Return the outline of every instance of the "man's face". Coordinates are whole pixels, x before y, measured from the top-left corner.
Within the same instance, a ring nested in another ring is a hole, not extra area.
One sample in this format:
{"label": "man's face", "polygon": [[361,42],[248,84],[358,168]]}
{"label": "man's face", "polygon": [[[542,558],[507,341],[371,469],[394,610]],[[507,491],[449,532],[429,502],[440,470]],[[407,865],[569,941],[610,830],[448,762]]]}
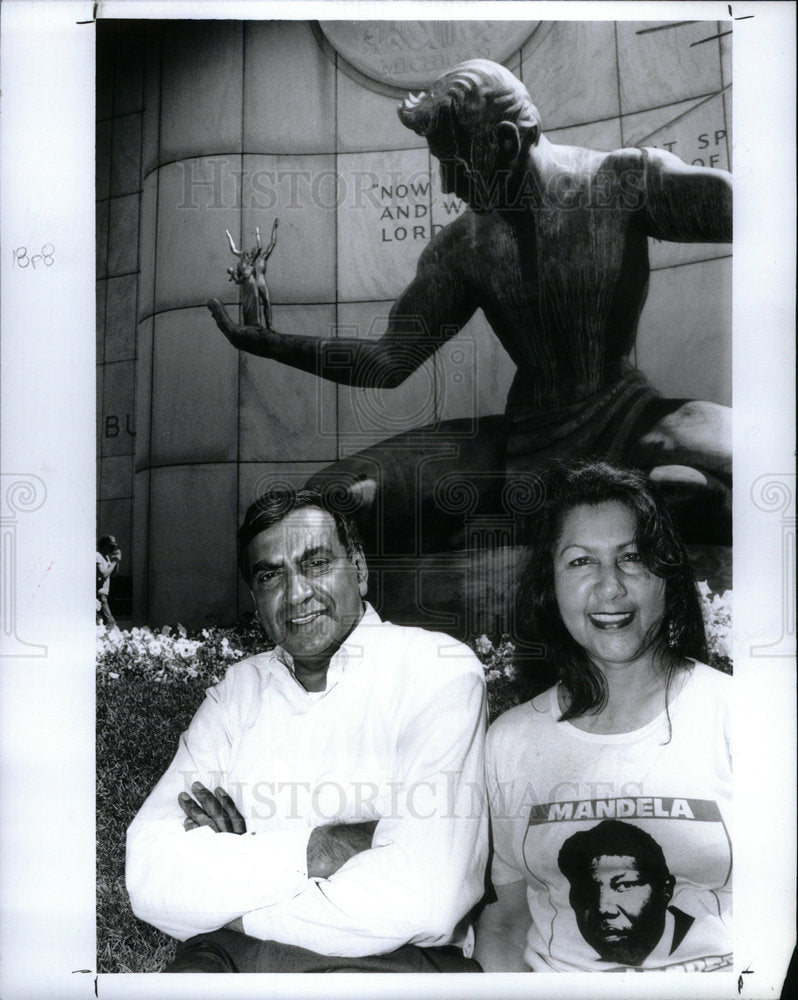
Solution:
{"label": "man's face", "polygon": [[257,535],[249,544],[247,551],[251,580],[251,589],[262,627],[269,637],[291,655],[297,675],[309,690],[323,690],[329,659],[361,618],[367,586],[367,572],[362,552],[350,560],[338,536],[332,515],[316,507],[305,507],[290,512],[283,520]]}
{"label": "man's face", "polygon": [[653,949],[662,934],[669,894],[639,873],[635,858],[627,855],[603,855],[592,860],[587,878],[571,890],[571,901],[579,928],[584,938],[604,960],[630,965],[639,965]]}

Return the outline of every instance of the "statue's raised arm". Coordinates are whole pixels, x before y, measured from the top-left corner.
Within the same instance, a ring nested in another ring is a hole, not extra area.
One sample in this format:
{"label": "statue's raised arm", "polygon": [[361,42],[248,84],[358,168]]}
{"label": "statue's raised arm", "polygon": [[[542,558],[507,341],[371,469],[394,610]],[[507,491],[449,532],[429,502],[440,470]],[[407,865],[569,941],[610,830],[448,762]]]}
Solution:
{"label": "statue's raised arm", "polygon": [[442,249],[451,239],[444,231],[429,245],[420,258],[415,278],[390,309],[386,332],[377,340],[358,338],[281,333],[272,328],[270,298],[265,279],[266,262],[275,245],[276,221],[269,248],[262,251],[258,232],[256,248],[246,252],[239,251],[228,232],[231,249],[239,259],[237,265],[228,269],[231,279],[239,285],[243,324],[235,324],[218,298],[206,303],[219,328],[233,346],[254,355],[273,359],[338,383],[352,386],[392,388],[400,384],[465,324],[476,308],[463,285],[442,262]]}

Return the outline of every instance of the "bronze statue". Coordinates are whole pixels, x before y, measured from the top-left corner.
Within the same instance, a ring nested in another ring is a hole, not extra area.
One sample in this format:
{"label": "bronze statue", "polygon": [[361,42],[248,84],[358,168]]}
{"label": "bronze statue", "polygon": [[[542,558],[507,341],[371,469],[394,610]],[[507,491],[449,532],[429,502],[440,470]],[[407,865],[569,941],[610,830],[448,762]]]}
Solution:
{"label": "bronze statue", "polygon": [[226,270],[231,280],[241,287],[240,296],[242,315],[245,324],[267,329],[271,329],[271,303],[265,277],[267,263],[276,245],[276,237],[279,219],[275,219],[272,228],[270,242],[266,249],[261,248],[260,229],[256,227],[256,247],[249,251],[239,251],[228,229],[226,232],[232,253],[239,258],[237,265]]}
{"label": "bronze statue", "polygon": [[[495,508],[506,478],[532,471],[549,455],[606,456],[636,464],[689,502],[683,525],[691,541],[728,541],[730,529],[731,425],[730,409],[712,402],[663,399],[629,362],[649,281],[648,238],[681,242],[730,242],[732,237],[731,175],[722,170],[687,165],[670,152],[655,148],[627,148],[610,152],[553,144],[542,134],[540,116],[523,84],[502,65],[479,59],[462,63],[436,80],[425,94],[409,96],[398,109],[403,124],[424,136],[440,164],[443,192],[455,194],[471,207],[432,239],[420,256],[415,278],[394,303],[386,333],[376,341],[279,333],[263,322],[233,323],[217,299],[208,305],[220,329],[235,347],[351,386],[392,387],[400,384],[480,309],[517,367],[503,417],[480,418],[476,433],[463,433],[469,421],[450,421],[391,439],[339,462],[311,479],[317,485],[331,478],[346,481],[360,500],[367,538],[382,549],[430,552],[459,545],[460,520],[434,496],[436,484],[457,468],[478,492],[481,511]],[[368,532],[371,508],[382,518],[381,539]],[[405,530],[413,516],[421,521],[418,532]],[[352,364],[341,366],[342,347],[346,348]]]}

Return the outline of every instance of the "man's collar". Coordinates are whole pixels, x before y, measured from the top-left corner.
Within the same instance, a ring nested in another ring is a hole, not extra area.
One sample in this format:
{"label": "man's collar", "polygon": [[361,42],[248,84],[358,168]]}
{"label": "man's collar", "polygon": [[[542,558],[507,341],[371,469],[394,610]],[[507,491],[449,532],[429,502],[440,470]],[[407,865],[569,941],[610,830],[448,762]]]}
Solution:
{"label": "man's collar", "polygon": [[[349,667],[362,663],[364,659],[364,651],[369,639],[369,629],[382,624],[382,620],[368,600],[363,602],[364,611],[359,621],[352,631],[331,658],[327,672],[327,684],[324,693],[332,688]],[[279,663],[286,667],[292,678],[302,689],[306,690],[296,676],[292,655],[279,645],[272,650],[273,655]]]}

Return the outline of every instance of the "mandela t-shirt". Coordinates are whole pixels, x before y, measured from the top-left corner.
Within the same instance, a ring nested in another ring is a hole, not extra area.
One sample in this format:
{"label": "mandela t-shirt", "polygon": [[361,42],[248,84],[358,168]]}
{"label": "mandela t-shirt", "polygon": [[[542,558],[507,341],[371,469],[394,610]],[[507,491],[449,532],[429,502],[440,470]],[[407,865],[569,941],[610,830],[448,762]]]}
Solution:
{"label": "mandela t-shirt", "polygon": [[494,840],[492,879],[497,885],[526,880],[531,920],[524,959],[534,971],[712,970],[731,967],[731,830],[730,677],[697,662],[677,696],[671,697],[669,709],[640,730],[621,734],[592,734],[560,721],[556,687],[502,715],[488,731],[487,776]]}

